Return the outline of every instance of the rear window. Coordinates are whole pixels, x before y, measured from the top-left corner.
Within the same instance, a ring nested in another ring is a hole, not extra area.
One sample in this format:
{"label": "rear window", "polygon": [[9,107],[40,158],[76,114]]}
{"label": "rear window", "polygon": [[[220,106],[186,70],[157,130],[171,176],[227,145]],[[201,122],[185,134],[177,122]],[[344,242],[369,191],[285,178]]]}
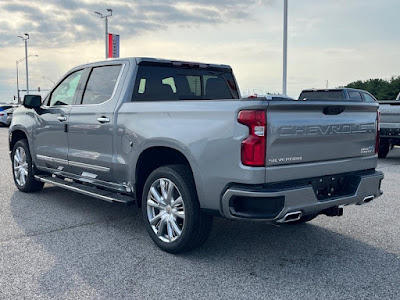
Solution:
{"label": "rear window", "polygon": [[230,71],[217,71],[198,68],[163,66],[140,65],[137,76],[134,91],[132,97],[132,101],[194,100],[231,99],[239,99],[237,86]]}
{"label": "rear window", "polygon": [[343,92],[340,90],[336,90],[338,91],[305,91],[300,94],[299,99],[300,100],[305,100],[303,99],[310,100],[322,100],[326,99],[343,100],[344,98]]}

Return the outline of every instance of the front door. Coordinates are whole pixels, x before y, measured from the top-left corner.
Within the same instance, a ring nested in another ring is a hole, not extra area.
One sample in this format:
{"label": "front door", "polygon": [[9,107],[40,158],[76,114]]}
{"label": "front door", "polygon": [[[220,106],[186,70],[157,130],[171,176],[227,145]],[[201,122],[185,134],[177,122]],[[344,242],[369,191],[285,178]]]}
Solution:
{"label": "front door", "polygon": [[80,102],[73,106],[70,112],[68,133],[69,143],[69,153],[68,151],[69,164],[73,173],[84,178],[100,180],[100,181],[113,182],[112,175],[113,146],[114,126],[114,111],[119,98],[116,92],[122,68],[121,62],[103,66],[99,66],[91,68],[89,77]]}
{"label": "front door", "polygon": [[66,76],[64,80],[53,90],[45,100],[42,107],[35,112],[37,119],[35,127],[33,131],[33,148],[36,158],[36,165],[40,168],[46,168],[57,169],[61,171],[69,171],[68,164],[68,143],[67,128],[69,121],[68,119],[69,113],[76,98],[79,93],[81,84],[85,70],[78,70]]}

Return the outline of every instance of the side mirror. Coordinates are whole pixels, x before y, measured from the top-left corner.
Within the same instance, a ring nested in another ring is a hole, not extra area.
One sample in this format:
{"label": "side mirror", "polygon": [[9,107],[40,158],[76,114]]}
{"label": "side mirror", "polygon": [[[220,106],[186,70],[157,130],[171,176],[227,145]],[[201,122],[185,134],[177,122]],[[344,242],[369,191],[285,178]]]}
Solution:
{"label": "side mirror", "polygon": [[40,107],[41,105],[42,99],[40,95],[26,95],[24,96],[23,105],[27,108],[31,108],[35,109]]}

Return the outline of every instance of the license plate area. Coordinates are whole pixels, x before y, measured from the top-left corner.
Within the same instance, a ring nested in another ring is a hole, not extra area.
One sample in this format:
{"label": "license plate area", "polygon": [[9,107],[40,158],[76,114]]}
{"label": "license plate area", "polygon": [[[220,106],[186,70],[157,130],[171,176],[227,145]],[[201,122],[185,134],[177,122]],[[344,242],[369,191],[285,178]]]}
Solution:
{"label": "license plate area", "polygon": [[324,201],[339,197],[348,196],[355,194],[360,181],[360,177],[356,175],[345,175],[338,175],[326,176],[314,179],[310,183],[313,188],[318,201]]}

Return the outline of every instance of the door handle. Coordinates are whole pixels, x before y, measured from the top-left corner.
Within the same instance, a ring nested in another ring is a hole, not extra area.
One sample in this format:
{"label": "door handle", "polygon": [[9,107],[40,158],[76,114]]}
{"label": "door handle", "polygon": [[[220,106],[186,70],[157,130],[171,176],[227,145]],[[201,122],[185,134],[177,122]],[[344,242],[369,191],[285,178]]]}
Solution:
{"label": "door handle", "polygon": [[67,121],[67,117],[63,116],[59,116],[58,118],[57,116],[57,120],[59,120],[61,122]]}
{"label": "door handle", "polygon": [[105,116],[97,118],[97,121],[101,123],[109,123],[110,121],[111,120],[107,117],[103,117]]}

